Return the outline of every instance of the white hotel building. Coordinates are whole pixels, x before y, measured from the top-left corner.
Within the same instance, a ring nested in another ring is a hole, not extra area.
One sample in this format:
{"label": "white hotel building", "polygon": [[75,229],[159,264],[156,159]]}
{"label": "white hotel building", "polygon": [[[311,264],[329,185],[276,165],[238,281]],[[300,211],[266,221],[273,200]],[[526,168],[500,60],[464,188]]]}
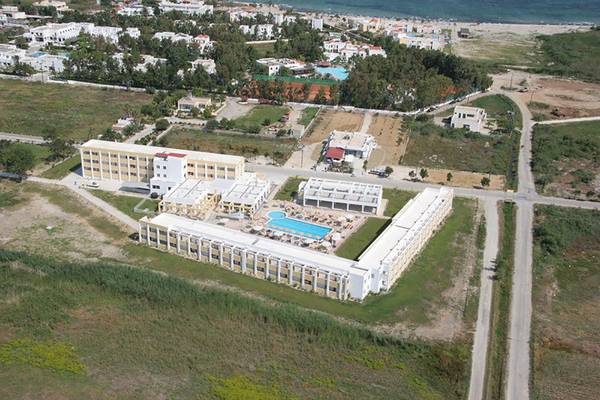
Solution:
{"label": "white hotel building", "polygon": [[273,281],[341,300],[349,299],[361,301],[369,294],[389,290],[418,254],[451,211],[454,190],[448,188],[434,189],[428,188],[416,196],[398,213],[380,236],[363,252],[358,261],[354,261],[223,227],[170,214],[161,214],[153,218],[144,217],[139,222],[139,242],[158,249],[174,253],[203,262],[210,262],[233,271]]}
{"label": "white hotel building", "polygon": [[299,187],[299,194],[302,200],[303,206],[312,206],[365,213],[377,214],[382,204],[382,197],[383,189],[381,185],[315,178],[311,178],[306,182],[302,182]]}
{"label": "white hotel building", "polygon": [[186,179],[209,180],[219,179],[230,180],[239,179],[244,172],[244,158],[236,156],[166,148],[97,140],[91,140],[80,146],[80,154],[82,162],[82,173],[84,178],[125,182],[134,182],[147,185],[153,191],[159,194],[164,194],[173,187]]}

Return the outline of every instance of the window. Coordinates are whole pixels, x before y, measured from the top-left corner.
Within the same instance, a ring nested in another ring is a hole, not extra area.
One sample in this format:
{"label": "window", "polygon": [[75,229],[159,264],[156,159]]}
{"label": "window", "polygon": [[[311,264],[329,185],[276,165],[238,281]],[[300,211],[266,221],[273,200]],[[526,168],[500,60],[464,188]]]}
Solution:
{"label": "window", "polygon": [[152,185],[152,188],[155,189],[160,189],[160,186],[158,185]]}

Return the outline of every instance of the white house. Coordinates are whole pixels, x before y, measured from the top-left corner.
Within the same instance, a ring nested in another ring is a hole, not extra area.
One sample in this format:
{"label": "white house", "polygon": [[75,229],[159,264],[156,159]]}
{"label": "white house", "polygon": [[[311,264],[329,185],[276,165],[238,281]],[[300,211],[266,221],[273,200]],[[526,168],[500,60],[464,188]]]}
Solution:
{"label": "white house", "polygon": [[375,138],[371,135],[360,132],[350,132],[333,130],[328,138],[327,149],[332,148],[339,148],[344,150],[345,155],[351,155],[365,160],[369,158],[373,150],[376,146]]}
{"label": "white house", "polygon": [[194,71],[199,68],[203,68],[209,75],[213,75],[216,74],[216,64],[214,60],[212,59],[198,59],[191,62],[191,70]]}
{"label": "white house", "polygon": [[50,44],[57,45],[62,45],[67,41],[76,39],[85,27],[92,26],[95,24],[87,23],[49,23],[43,26],[35,27],[24,34],[23,37],[30,42],[46,45]]}
{"label": "white house", "polygon": [[385,51],[382,47],[365,44],[357,44],[350,42],[345,42],[338,39],[333,39],[324,42],[322,47],[323,47],[325,57],[329,60],[333,60],[339,58],[346,62],[356,56],[363,58],[370,56],[381,56],[386,57],[387,55]]}
{"label": "white house", "polygon": [[193,0],[188,2],[179,2],[161,1],[159,4],[159,9],[163,12],[169,12],[174,11],[179,12],[190,15],[194,15],[213,14],[213,5],[206,5],[203,1],[199,0]]}
{"label": "white house", "polygon": [[34,7],[51,7],[55,8],[58,12],[62,12],[70,10],[69,9],[69,8],[66,3],[67,2],[56,0],[42,0],[34,3],[33,4]]}
{"label": "white house", "polygon": [[293,59],[283,58],[263,58],[256,61],[259,65],[266,67],[268,76],[276,75],[280,72],[282,68],[286,68],[290,71],[292,75],[297,76],[308,76],[314,72],[314,68],[311,66],[301,61]]}
{"label": "white house", "polygon": [[23,20],[27,18],[27,16],[25,12],[19,11],[17,6],[3,6],[1,7],[0,8],[0,15],[2,15],[5,17],[4,20],[7,21],[10,19],[13,20]]}
{"label": "white house", "polygon": [[192,43],[194,39],[194,37],[190,35],[182,33],[168,32],[157,32],[153,35],[153,39],[162,40],[169,40],[174,43],[179,41],[183,41],[187,43]]}
{"label": "white house", "polygon": [[476,132],[481,132],[485,124],[486,117],[486,113],[484,109],[480,108],[461,106],[457,106],[454,110],[453,115],[451,119],[451,127],[456,128],[465,128],[471,131]]}
{"label": "white house", "polygon": [[118,15],[129,16],[129,17],[134,16],[140,16],[144,15],[153,16],[154,14],[154,9],[151,7],[145,6],[141,4],[134,4],[120,8],[117,12]]}
{"label": "white house", "polygon": [[312,29],[322,31],[324,27],[324,22],[323,18],[321,18],[315,17],[311,19],[311,25]]}
{"label": "white house", "polygon": [[9,68],[15,65],[19,60],[19,58],[25,55],[25,50],[17,48],[15,45],[4,44],[0,44],[0,69],[4,69]]}
{"label": "white house", "polygon": [[49,54],[43,53],[45,54],[26,55],[19,58],[20,63],[28,65],[38,72],[55,72],[59,73],[64,71],[64,62],[68,59],[66,55],[57,55]]}

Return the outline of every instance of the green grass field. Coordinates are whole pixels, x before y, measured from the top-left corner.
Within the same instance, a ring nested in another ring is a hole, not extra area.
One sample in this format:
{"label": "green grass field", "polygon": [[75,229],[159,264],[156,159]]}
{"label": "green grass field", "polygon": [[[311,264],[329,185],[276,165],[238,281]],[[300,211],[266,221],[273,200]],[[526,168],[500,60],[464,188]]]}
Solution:
{"label": "green grass field", "polygon": [[532,393],[534,399],[557,399],[562,398],[593,399],[597,398],[600,379],[600,358],[597,351],[600,339],[600,261],[600,212],[596,211],[543,206],[537,206],[535,211],[533,285],[533,318],[532,345],[533,353]]}
{"label": "green grass field", "polygon": [[383,188],[383,198],[387,200],[386,208],[384,211],[384,215],[387,217],[392,217],[406,205],[406,203],[416,195],[416,192],[406,191],[395,189]]}
{"label": "green grass field", "polygon": [[250,47],[254,49],[256,51],[257,57],[258,58],[262,58],[269,57],[272,53],[273,55],[275,44],[273,43],[261,43],[259,44],[251,44]]}
{"label": "green grass field", "polygon": [[389,219],[376,218],[372,217],[367,219],[361,227],[342,243],[342,245],[336,250],[335,254],[341,257],[356,260],[366,249],[383,231],[387,226],[390,221]]}
{"label": "green grass field", "polygon": [[288,138],[267,138],[254,135],[250,135],[208,132],[186,128],[175,127],[164,137],[166,142],[165,146],[175,148],[237,155],[249,158],[257,156],[267,156],[279,163],[284,163],[289,157],[295,148],[297,140]]}
{"label": "green grass field", "polygon": [[50,179],[61,179],[65,177],[70,173],[75,171],[80,168],[81,164],[80,154],[75,154],[75,155],[55,165],[41,174],[42,177]]}
{"label": "green grass field", "polygon": [[[504,127],[508,126],[509,118],[512,119],[513,126],[518,129],[522,129],[522,115],[517,105],[508,97],[499,93],[498,95],[492,95],[481,97],[471,102],[469,106],[484,108],[489,118],[495,119],[500,127]],[[509,117],[510,113],[512,113],[513,117]]]}
{"label": "green grass field", "polygon": [[139,111],[140,106],[151,101],[151,96],[143,93],[136,93],[113,90],[106,90],[55,84],[46,84],[2,79],[0,83],[0,118],[0,131],[37,136],[44,136],[50,134],[55,134],[65,138],[81,141],[96,137],[102,133],[127,112]]}
{"label": "green grass field", "polygon": [[[368,219],[359,229],[343,242],[341,246],[337,249],[336,254],[341,257],[352,259],[357,259],[362,253],[379,235],[389,223],[390,219],[376,218],[373,217]],[[405,206],[408,201],[415,196],[415,192],[405,191],[395,189],[383,188],[383,198],[388,201],[383,215],[387,217],[392,217]]]}
{"label": "green grass field", "polygon": [[533,131],[532,164],[537,190],[544,194],[565,197],[592,200],[600,200],[600,191],[596,190],[595,180],[600,171],[600,121],[592,121],[549,126],[545,125],[536,125]]}
{"label": "green grass field", "polygon": [[278,121],[287,113],[289,112],[289,108],[283,106],[259,105],[252,109],[249,113],[232,121],[237,129],[247,131],[254,127],[259,127],[263,126],[265,121],[269,120],[269,125]]}
{"label": "green grass field", "polygon": [[464,381],[468,373],[468,350],[456,348],[448,344],[432,344],[381,337],[365,329],[343,324],[331,318],[287,305],[268,305],[256,299],[249,299],[229,291],[200,286],[140,269],[106,263],[72,263],[0,250],[0,274],[5,290],[0,292],[2,338],[0,342],[0,381],[11,383],[0,387],[1,398],[22,398],[34,393],[44,393],[45,398],[143,398],[276,399],[326,398],[331,399],[394,398],[427,399],[460,399],[464,394]]}
{"label": "green grass field", "polygon": [[289,177],[286,181],[275,196],[275,199],[278,200],[291,201],[297,193],[299,188],[299,184],[307,180],[306,178],[296,177]]}
{"label": "green grass field", "polygon": [[137,220],[147,214],[143,213],[139,213],[134,211],[135,206],[143,200],[145,201],[141,205],[141,209],[148,209],[149,212],[152,213],[158,210],[158,200],[145,199],[138,197],[132,196],[120,195],[101,190],[89,190],[93,195],[109,203],[122,212],[136,220]]}
{"label": "green grass field", "polygon": [[479,136],[470,138],[464,137],[444,137],[432,133],[427,135],[418,135],[410,138],[407,151],[402,161],[404,165],[419,167],[439,168],[466,171],[506,175],[512,164],[516,167],[516,159],[511,156],[518,150],[519,134],[507,135],[499,135],[487,137]]}
{"label": "green grass field", "polygon": [[304,126],[305,127],[307,127],[315,117],[319,110],[319,108],[317,107],[308,107],[302,110],[302,115],[298,122],[300,124]]}

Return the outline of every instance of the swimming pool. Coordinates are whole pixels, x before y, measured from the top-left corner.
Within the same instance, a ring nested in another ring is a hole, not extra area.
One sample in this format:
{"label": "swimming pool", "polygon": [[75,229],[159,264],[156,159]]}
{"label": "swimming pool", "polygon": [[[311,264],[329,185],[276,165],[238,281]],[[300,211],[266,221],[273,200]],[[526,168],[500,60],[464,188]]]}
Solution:
{"label": "swimming pool", "polygon": [[348,72],[345,68],[339,67],[316,67],[316,70],[319,74],[324,75],[329,74],[333,77],[338,80],[346,80],[348,76]]}
{"label": "swimming pool", "polygon": [[271,211],[266,214],[270,218],[266,225],[270,228],[279,231],[312,239],[321,239],[331,232],[332,228],[307,222],[297,219],[287,217],[286,213],[281,211]]}

